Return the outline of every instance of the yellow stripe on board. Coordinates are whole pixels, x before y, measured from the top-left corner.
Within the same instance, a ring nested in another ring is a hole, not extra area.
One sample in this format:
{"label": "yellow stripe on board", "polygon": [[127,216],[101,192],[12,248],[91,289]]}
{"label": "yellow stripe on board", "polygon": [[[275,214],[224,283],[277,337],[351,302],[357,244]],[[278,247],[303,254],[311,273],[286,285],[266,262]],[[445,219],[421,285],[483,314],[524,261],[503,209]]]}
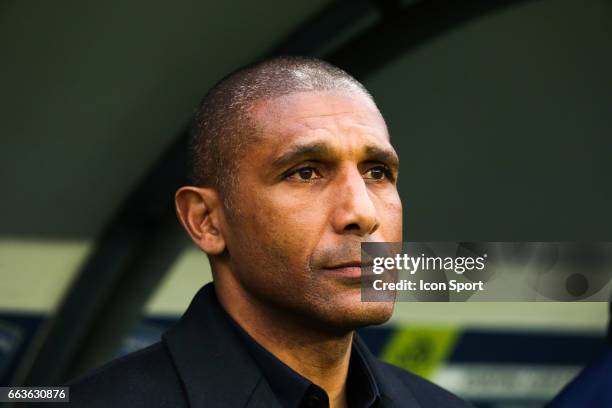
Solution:
{"label": "yellow stripe on board", "polygon": [[432,378],[438,368],[443,365],[453,350],[460,333],[459,329],[454,327],[408,326],[407,327],[397,330],[385,346],[381,355],[383,360],[392,364],[400,367],[426,378]]}

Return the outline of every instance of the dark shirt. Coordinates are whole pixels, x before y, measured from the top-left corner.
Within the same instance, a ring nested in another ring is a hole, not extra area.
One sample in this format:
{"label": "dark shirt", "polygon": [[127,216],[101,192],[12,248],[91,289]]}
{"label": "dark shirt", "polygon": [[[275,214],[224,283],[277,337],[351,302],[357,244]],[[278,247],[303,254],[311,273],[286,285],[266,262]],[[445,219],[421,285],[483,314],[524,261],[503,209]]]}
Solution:
{"label": "dark shirt", "polygon": [[[329,399],[327,393],[320,387],[299,374],[280,360],[258,343],[236,322],[224,311],[225,315],[239,334],[246,348],[264,375],[281,406],[285,408],[324,408],[329,407]],[[372,408],[378,406],[380,399],[380,393],[374,377],[366,361],[357,348],[353,346],[350,359],[347,380],[347,403],[350,408]]]}
{"label": "dark shirt", "polygon": [[[120,358],[70,381],[70,402],[54,404],[54,408],[163,408],[198,408],[219,407],[240,408],[281,407],[291,404],[301,404],[305,394],[312,395],[301,391],[310,387],[300,387],[301,381],[288,380],[288,386],[283,383],[285,377],[301,378],[283,365],[276,368],[278,361],[265,353],[249,352],[247,344],[257,344],[250,340],[244,340],[236,332],[216,298],[214,286],[211,282],[199,290],[179,322],[163,334],[160,342]],[[439,387],[413,374],[379,360],[370,352],[359,335],[354,333],[348,381],[348,399],[351,406],[368,406],[374,399],[376,407],[437,408],[468,408],[470,405]],[[257,363],[255,356],[268,363]],[[45,408],[46,404],[27,405]],[[295,385],[299,391],[290,392]]]}

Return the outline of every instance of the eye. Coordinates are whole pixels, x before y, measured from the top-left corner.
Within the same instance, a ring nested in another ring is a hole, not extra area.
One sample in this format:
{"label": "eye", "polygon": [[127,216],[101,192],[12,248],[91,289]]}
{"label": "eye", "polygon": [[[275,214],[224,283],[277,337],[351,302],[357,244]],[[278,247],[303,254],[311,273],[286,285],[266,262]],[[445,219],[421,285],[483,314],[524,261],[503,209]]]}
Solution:
{"label": "eye", "polygon": [[297,169],[287,175],[287,179],[292,179],[300,181],[306,181],[315,180],[321,177],[315,168],[311,167],[303,167],[298,169]]}
{"label": "eye", "polygon": [[389,168],[385,166],[381,165],[382,166],[377,166],[369,169],[365,174],[367,179],[380,180],[384,179],[385,178],[391,179],[391,173]]}

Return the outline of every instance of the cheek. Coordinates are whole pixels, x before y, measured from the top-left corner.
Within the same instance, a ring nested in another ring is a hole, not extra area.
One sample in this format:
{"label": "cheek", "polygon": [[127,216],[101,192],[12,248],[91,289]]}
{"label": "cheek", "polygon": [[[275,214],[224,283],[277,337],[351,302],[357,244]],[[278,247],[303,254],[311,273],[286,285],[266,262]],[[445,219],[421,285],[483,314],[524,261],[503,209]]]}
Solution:
{"label": "cheek", "polygon": [[319,239],[324,225],[324,212],[315,199],[307,200],[299,200],[294,196],[283,194],[279,198],[273,191],[268,194],[259,196],[256,200],[245,201],[255,203],[248,206],[243,213],[242,220],[244,233],[248,236],[242,238],[252,241],[254,245],[264,245],[278,252],[282,252],[294,263],[301,263],[306,261]]}
{"label": "cheek", "polygon": [[396,193],[383,198],[379,201],[378,210],[381,225],[380,232],[383,238],[387,242],[398,242],[402,241],[403,214],[402,205],[399,195]]}

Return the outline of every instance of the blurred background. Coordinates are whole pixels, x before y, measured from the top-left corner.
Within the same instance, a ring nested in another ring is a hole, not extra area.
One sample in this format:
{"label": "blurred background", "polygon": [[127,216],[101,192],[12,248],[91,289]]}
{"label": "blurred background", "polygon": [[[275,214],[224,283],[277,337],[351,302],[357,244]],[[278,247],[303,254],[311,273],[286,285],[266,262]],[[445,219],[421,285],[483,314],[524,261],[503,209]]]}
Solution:
{"label": "blurred background", "polygon": [[[0,185],[0,385],[56,385],[110,359],[158,341],[161,333],[183,313],[196,291],[212,278],[207,259],[191,245],[174,217],[173,191],[185,181],[185,130],[194,109],[209,87],[231,70],[269,55],[316,55],[340,66],[363,82],[379,104],[402,162],[399,188],[404,206],[404,239],[429,241],[612,241],[612,138],[612,0],[447,0],[385,0],[235,1],[23,2],[7,0],[0,4]],[[483,407],[537,407],[557,393],[578,371],[607,347],[608,303],[399,303],[392,320],[384,327],[364,329],[362,334],[374,352],[385,359],[419,373]]]}

